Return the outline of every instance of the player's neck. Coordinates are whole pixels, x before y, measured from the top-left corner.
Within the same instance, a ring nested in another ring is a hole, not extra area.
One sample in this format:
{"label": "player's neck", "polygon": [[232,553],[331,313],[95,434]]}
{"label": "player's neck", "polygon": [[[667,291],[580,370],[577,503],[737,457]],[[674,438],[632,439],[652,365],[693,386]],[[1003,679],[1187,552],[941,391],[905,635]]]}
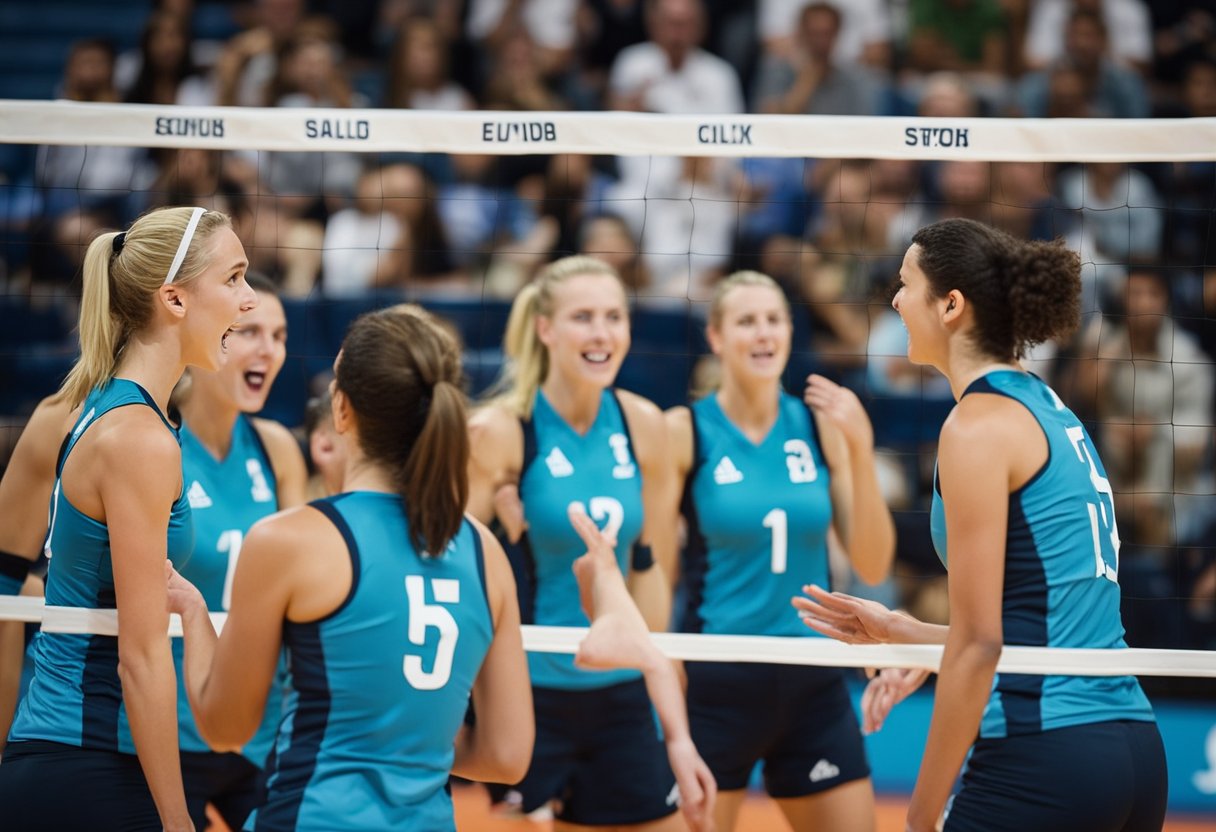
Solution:
{"label": "player's neck", "polygon": [[240,410],[211,399],[197,391],[199,395],[187,395],[181,407],[182,417],[190,432],[216,460],[225,460],[231,448],[235,424]]}
{"label": "player's neck", "polygon": [[128,379],[138,384],[146,390],[162,413],[167,414],[171,392],[185,371],[185,364],[175,357],[171,359],[166,344],[150,340],[144,340],[138,335],[132,335],[124,348],[114,373],[115,377]]}
{"label": "player's neck", "polygon": [[575,386],[565,383],[560,383],[551,376],[542,386],[542,391],[551,408],[577,433],[582,435],[588,432],[596,420],[602,398],[602,388],[586,385]]}
{"label": "player's neck", "polygon": [[728,376],[724,376],[721,387],[716,395],[719,406],[728,419],[756,442],[767,434],[777,419],[780,394],[779,379],[766,379],[747,384]]}
{"label": "player's neck", "polygon": [[1024,371],[1016,359],[1004,361],[989,356],[976,354],[969,351],[958,350],[952,352],[948,362],[948,366],[942,369],[949,381],[956,402],[974,381],[994,371],[1003,370]]}

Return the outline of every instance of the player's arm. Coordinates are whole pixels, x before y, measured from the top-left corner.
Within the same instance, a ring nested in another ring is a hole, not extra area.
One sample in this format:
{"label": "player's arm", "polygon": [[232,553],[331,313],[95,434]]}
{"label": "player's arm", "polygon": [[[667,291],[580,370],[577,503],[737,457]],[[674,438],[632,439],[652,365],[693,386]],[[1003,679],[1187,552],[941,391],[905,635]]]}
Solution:
{"label": "player's arm", "polygon": [[[191,829],[182,783],[177,739],[176,678],[167,632],[168,616],[165,571],[167,533],[172,507],[182,487],[181,453],[173,436],[163,428],[159,416],[148,408],[124,408],[93,428],[90,458],[69,460],[64,489],[80,488],[82,479],[92,479],[109,536],[118,621],[118,674],[138,758],[165,829]],[[73,476],[72,463],[80,464],[79,477]]]}
{"label": "player's arm", "polygon": [[894,524],[879,487],[874,452],[873,430],[864,408],[853,392],[818,375],[808,377],[805,400],[814,412],[824,455],[830,469],[833,524],[856,572],[866,583],[877,584],[888,576],[894,557],[895,541]]}
{"label": "player's arm", "polygon": [[0,594],[14,595],[20,592],[31,565],[37,561],[45,538],[47,512],[54,485],[56,464],[59,451],[70,425],[71,411],[66,402],[52,397],[42,401],[30,417],[17,442],[0,484]]}
{"label": "player's arm", "polygon": [[293,435],[282,425],[270,419],[257,418],[252,420],[267,452],[276,480],[276,491],[280,510],[304,504],[306,500],[307,478],[307,469],[301,450]]}
{"label": "player's arm", "polygon": [[184,661],[185,682],[191,709],[201,736],[216,751],[238,750],[252,737],[262,720],[280,654],[283,620],[316,620],[328,610],[291,607],[303,594],[296,589],[303,585],[329,585],[334,608],[349,589],[351,577],[349,559],[326,559],[325,552],[345,552],[345,544],[332,524],[314,509],[302,505],[256,522],[245,538],[233,582],[232,601],[222,636],[217,639],[201,595],[179,576],[172,576],[173,609],[182,615],[185,642]]}
{"label": "player's arm", "polygon": [[522,642],[519,611],[513,574],[500,544],[483,525],[475,523],[484,551],[487,587],[494,627],[493,639],[473,686],[472,697],[476,721],[474,725],[462,728],[456,739],[453,775],[484,782],[514,783],[523,778],[530,762],[535,734],[530,682]]}
{"label": "player's arm", "polygon": [[939,447],[939,473],[950,547],[949,581],[950,625],[941,662],[929,735],[908,814],[908,830],[934,830],[966,755],[978,732],[1002,648],[1002,597],[1012,459],[1025,445],[1016,441],[1018,431],[1010,429],[1011,402],[986,395],[964,398],[942,428]]}
{"label": "player's arm", "polygon": [[[504,406],[490,405],[474,411],[469,420],[470,453],[469,466],[469,495],[467,512],[480,522],[490,524],[496,516],[495,497],[499,489],[513,484],[517,485],[523,461],[524,436],[519,421]],[[517,539],[521,529],[510,528],[509,532]],[[515,518],[500,518],[505,524]]]}
{"label": "player's arm", "polygon": [[[0,485],[0,595],[42,595],[42,581],[28,573],[36,562],[46,534],[46,516],[53,487],[58,451],[70,426],[71,412],[65,401],[52,397],[42,401],[31,416],[18,439]],[[25,624],[20,622],[0,622],[0,752],[4,746],[18,698],[23,664],[25,640]]]}
{"label": "player's arm", "polygon": [[[619,399],[632,436],[634,453],[642,480],[643,523],[638,545],[633,554],[627,582],[631,594],[651,630],[664,631],[668,629],[672,605],[672,580],[676,570],[676,530],[678,514],[678,493],[675,489],[675,469],[669,454],[666,425],[662,411],[650,401],[622,390]],[[651,560],[648,564],[644,547],[648,547]]]}

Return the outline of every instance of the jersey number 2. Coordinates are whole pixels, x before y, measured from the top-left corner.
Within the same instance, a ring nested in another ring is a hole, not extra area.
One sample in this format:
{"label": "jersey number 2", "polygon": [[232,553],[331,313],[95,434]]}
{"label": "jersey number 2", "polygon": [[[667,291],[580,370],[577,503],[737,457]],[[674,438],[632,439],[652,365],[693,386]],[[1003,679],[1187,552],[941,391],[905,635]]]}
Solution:
{"label": "jersey number 2", "polygon": [[432,578],[430,584],[435,603],[427,604],[425,587],[426,579],[419,575],[407,575],[404,581],[409,604],[408,637],[411,644],[421,647],[426,644],[426,630],[433,627],[439,631],[439,641],[431,671],[424,670],[422,656],[405,654],[403,665],[404,677],[411,686],[419,690],[434,690],[444,687],[450,678],[459,629],[456,620],[444,605],[458,604],[460,600],[460,585],[457,579]]}

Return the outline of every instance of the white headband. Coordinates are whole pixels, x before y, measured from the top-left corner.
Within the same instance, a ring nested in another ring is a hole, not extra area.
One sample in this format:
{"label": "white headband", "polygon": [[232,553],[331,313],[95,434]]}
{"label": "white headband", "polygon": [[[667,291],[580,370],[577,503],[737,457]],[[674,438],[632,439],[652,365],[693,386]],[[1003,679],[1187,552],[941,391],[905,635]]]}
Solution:
{"label": "white headband", "polygon": [[183,262],[198,224],[206,209],[201,207],[195,207],[183,235],[165,280],[165,285],[172,284]]}

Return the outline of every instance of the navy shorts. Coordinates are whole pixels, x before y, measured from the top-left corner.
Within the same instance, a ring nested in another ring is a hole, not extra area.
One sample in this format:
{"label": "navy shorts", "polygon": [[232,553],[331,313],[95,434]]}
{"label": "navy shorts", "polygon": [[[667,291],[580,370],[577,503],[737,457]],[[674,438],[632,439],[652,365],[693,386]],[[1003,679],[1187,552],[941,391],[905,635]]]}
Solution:
{"label": "navy shorts", "polygon": [[251,812],[265,802],[265,774],[243,755],[236,753],[194,752],[184,751],[180,754],[187,806],[197,831],[207,829],[206,804],[212,803],[230,829],[240,830]]}
{"label": "navy shorts", "polygon": [[92,832],[159,831],[163,828],[137,755],[85,748],[47,741],[23,741],[7,744],[0,770],[0,816],[4,828],[26,832],[61,832],[65,830],[88,830]]}
{"label": "navy shorts", "polygon": [[556,799],[555,815],[559,820],[582,825],[620,825],[641,823],[665,817],[678,810],[678,794],[657,723],[642,679],[603,688],[579,691],[533,688],[533,697],[536,720],[536,741],[528,775],[514,787],[522,802],[521,808],[527,814]]}
{"label": "navy shorts", "polygon": [[1068,727],[1027,735],[977,741],[963,773],[960,791],[953,799],[945,821],[945,832],[1034,830],[1042,832],[1158,832],[1163,827],[1167,798],[1167,776],[1164,749],[1156,722],[1115,721]]}
{"label": "navy shorts", "polygon": [[757,762],[763,761],[766,791],[775,798],[795,798],[823,792],[840,785],[870,776],[863,740],[841,670],[776,664],[686,662],[689,719],[694,742],[723,791],[745,789]]}

